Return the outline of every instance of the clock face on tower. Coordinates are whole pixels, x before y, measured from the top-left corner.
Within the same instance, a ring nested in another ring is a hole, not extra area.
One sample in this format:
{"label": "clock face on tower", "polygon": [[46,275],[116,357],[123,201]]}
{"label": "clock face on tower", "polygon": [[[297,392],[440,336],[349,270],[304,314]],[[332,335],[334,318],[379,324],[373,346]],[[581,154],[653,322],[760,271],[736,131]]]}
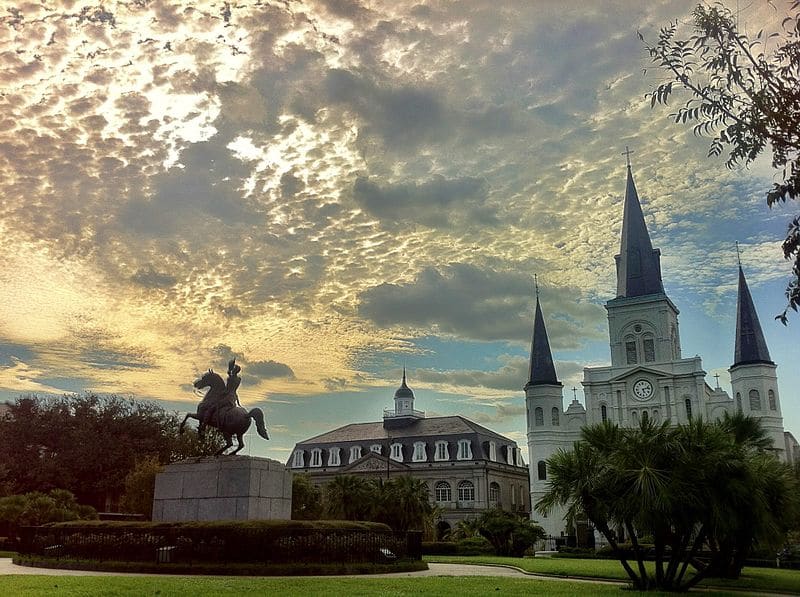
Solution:
{"label": "clock face on tower", "polygon": [[653,394],[653,386],[648,380],[644,379],[640,379],[634,383],[633,388],[634,397],[638,400],[648,400]]}

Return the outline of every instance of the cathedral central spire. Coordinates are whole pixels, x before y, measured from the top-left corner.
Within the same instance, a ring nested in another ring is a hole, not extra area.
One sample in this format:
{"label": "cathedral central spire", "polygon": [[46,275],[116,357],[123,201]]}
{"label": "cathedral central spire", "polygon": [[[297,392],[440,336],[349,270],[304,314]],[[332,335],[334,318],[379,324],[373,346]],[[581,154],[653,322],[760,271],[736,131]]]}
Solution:
{"label": "cathedral central spire", "polygon": [[735,353],[733,367],[744,364],[759,363],[774,364],[771,359],[750,292],[740,263],[738,270],[739,275],[736,328]]}
{"label": "cathedral central spire", "polygon": [[642,296],[664,292],[661,278],[660,259],[660,251],[653,248],[645,222],[637,191],[633,180],[629,157],[630,152],[626,152],[628,158],[627,171],[627,180],[624,204],[620,254],[615,257],[617,268],[617,298]]}

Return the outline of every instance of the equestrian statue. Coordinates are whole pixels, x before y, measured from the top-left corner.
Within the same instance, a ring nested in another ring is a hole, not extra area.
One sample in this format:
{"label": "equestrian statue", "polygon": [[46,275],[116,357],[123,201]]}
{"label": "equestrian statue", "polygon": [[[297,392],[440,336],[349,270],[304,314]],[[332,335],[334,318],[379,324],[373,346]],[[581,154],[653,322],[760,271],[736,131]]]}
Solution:
{"label": "equestrian statue", "polygon": [[239,404],[237,390],[241,382],[241,367],[232,359],[228,365],[228,378],[226,383],[221,376],[210,369],[200,378],[193,383],[196,390],[208,387],[208,391],[198,405],[196,413],[187,413],[180,426],[181,434],[187,421],[191,418],[198,421],[198,435],[203,439],[206,427],[212,427],[221,432],[227,444],[214,454],[219,455],[232,446],[232,436],[237,436],[238,446],[229,455],[237,454],[244,446],[243,436],[250,426],[252,418],[255,422],[258,434],[265,439],[270,439],[265,424],[263,412],[258,408],[253,408],[249,412]]}

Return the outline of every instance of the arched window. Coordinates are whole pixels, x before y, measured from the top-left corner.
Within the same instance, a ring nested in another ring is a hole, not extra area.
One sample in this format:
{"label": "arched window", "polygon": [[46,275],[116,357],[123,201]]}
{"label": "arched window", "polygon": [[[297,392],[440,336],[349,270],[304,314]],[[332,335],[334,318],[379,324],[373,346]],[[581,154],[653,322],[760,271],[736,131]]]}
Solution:
{"label": "arched window", "polygon": [[642,341],[644,357],[645,362],[655,362],[655,350],[654,339],[652,334],[644,334]]}
{"label": "arched window", "polygon": [[403,462],[403,457],[402,444],[398,443],[391,444],[391,451],[390,458],[398,462]]}
{"label": "arched window", "polygon": [[475,491],[473,483],[470,481],[461,481],[458,485],[458,500],[464,502],[470,502],[475,500]]}
{"label": "arched window", "polygon": [[750,410],[761,410],[761,403],[759,391],[755,389],[750,389],[749,394]]}
{"label": "arched window", "polygon": [[304,450],[296,450],[294,454],[293,462],[292,466],[295,468],[302,468],[304,465]]}
{"label": "arched window", "polygon": [[624,342],[625,346],[626,358],[627,364],[637,364],[637,355],[636,340],[631,336],[626,337]]}
{"label": "arched window", "polygon": [[691,419],[692,417],[692,406],[691,399],[686,397],[685,401],[685,405],[687,417],[687,419]]}
{"label": "arched window", "polygon": [[489,500],[490,506],[497,506],[500,502],[500,488],[499,484],[495,482],[491,482],[489,486]]}
{"label": "arched window", "polygon": [[447,442],[439,440],[435,444],[435,451],[434,460],[438,461],[442,461],[449,460],[449,452]]}
{"label": "arched window", "polygon": [[768,397],[769,409],[772,410],[776,410],[776,402],[775,395],[774,391],[771,389],[769,390],[768,391]]}
{"label": "arched window", "polygon": [[653,410],[652,416],[654,423],[658,424],[659,422],[660,424],[660,414],[658,410]]}
{"label": "arched window", "polygon": [[600,409],[601,413],[601,418],[602,422],[607,422],[608,418],[607,415],[607,408],[605,404],[602,404]]}
{"label": "arched window", "polygon": [[414,443],[414,450],[412,459],[415,462],[427,461],[426,446],[425,442],[418,441]]}
{"label": "arched window", "polygon": [[340,466],[341,463],[340,458],[340,447],[334,447],[329,449],[328,464],[330,466]]}
{"label": "arched window", "polygon": [[557,407],[553,407],[551,413],[552,425],[555,426],[559,426],[559,410]]}
{"label": "arched window", "polygon": [[645,424],[648,422],[649,418],[649,416],[648,411],[642,411],[642,423]]}
{"label": "arched window", "polygon": [[311,450],[311,458],[310,467],[322,467],[322,450],[319,448],[315,448]]}
{"label": "arched window", "polygon": [[540,480],[546,480],[547,477],[546,462],[542,460],[537,462],[537,478]]}
{"label": "arched window", "polygon": [[543,426],[544,422],[543,413],[543,409],[540,407],[536,407],[534,412],[535,418],[535,425],[538,426]]}
{"label": "arched window", "polygon": [[742,402],[741,395],[738,391],[736,394],[736,408],[738,412],[742,412]]}
{"label": "arched window", "polygon": [[631,416],[632,422],[634,425],[638,425],[639,424],[639,420],[637,411],[632,411]]}
{"label": "arched window", "polygon": [[452,501],[451,488],[449,483],[445,481],[441,481],[436,483],[434,490],[435,502],[448,502]]}

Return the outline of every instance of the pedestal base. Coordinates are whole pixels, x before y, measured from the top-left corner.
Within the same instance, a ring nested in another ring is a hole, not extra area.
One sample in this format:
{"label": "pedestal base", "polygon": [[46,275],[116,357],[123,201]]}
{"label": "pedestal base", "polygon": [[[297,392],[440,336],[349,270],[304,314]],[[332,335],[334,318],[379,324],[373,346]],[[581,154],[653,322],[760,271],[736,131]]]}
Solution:
{"label": "pedestal base", "polygon": [[217,457],[187,460],[169,465],[156,477],[153,508],[153,520],[161,522],[176,521],[203,521],[272,519],[287,520],[291,518],[292,474],[282,463],[269,459],[244,456]]}

